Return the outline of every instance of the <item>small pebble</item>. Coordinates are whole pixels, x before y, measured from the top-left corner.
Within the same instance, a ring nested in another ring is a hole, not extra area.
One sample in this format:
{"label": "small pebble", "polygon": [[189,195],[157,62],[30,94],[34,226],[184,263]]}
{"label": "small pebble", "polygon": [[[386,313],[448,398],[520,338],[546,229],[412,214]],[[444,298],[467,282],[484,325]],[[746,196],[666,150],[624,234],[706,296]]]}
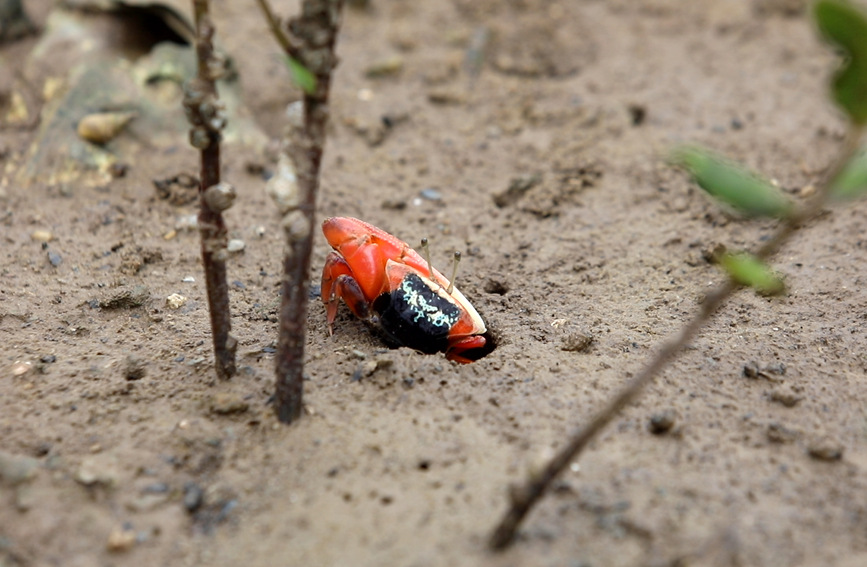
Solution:
{"label": "small pebble", "polygon": [[766,433],[768,440],[775,443],[790,443],[796,441],[799,436],[799,432],[776,422],[769,424]]}
{"label": "small pebble", "polygon": [[199,485],[193,482],[189,482],[184,485],[184,491],[183,504],[185,509],[190,513],[194,513],[202,506],[204,498],[204,491]]}
{"label": "small pebble", "polygon": [[166,303],[168,307],[175,310],[180,308],[187,302],[188,298],[182,295],[178,294],[170,294],[166,299]]}
{"label": "small pebble", "polygon": [[170,488],[168,484],[164,482],[159,482],[150,484],[142,488],[141,492],[144,494],[164,494],[169,492]]}
{"label": "small pebble", "polygon": [[230,239],[227,244],[227,250],[232,253],[242,252],[245,248],[245,242],[240,239]]}
{"label": "small pebble", "polygon": [[198,216],[194,214],[192,215],[186,215],[177,217],[175,225],[175,229],[178,231],[184,230],[191,231],[198,229]]}
{"label": "small pebble", "polygon": [[52,251],[48,251],[48,260],[52,266],[57,267],[61,265],[63,261],[62,257],[59,253]]}
{"label": "small pebble", "polygon": [[383,209],[399,211],[406,209],[407,205],[406,201],[397,199],[386,199],[380,204]]}
{"label": "small pebble", "polygon": [[429,102],[440,105],[460,105],[466,102],[467,96],[461,91],[456,89],[445,87],[435,87],[428,91],[427,96]]}
{"label": "small pebble", "polygon": [[195,277],[191,276],[186,276],[188,277],[184,277],[182,280],[183,283],[195,283]]}
{"label": "small pebble", "polygon": [[33,486],[29,484],[23,484],[25,485],[18,486],[15,491],[15,507],[20,512],[25,512],[29,510],[41,500],[42,494]]}
{"label": "small pebble", "polygon": [[105,453],[89,456],[83,459],[81,464],[75,474],[75,480],[84,485],[89,486],[97,484],[110,487],[117,484],[120,476],[117,459],[113,455]]}
{"label": "small pebble", "polygon": [[396,75],[403,69],[404,61],[400,55],[393,55],[391,56],[377,61],[368,66],[365,72],[365,76],[369,78],[378,78]]}
{"label": "small pebble", "polygon": [[214,413],[222,415],[236,414],[246,412],[249,408],[249,403],[236,394],[225,392],[214,394],[210,404],[210,410]]}
{"label": "small pebble", "polygon": [[576,332],[577,333],[572,333],[563,338],[560,348],[564,351],[575,352],[585,352],[592,345],[593,339],[592,335],[586,333]]}
{"label": "small pebble", "polygon": [[799,394],[790,388],[783,388],[772,391],[769,396],[770,401],[779,403],[786,407],[793,407],[803,400],[804,396]]}
{"label": "small pebble", "polygon": [[666,433],[672,429],[676,421],[676,413],[672,410],[663,410],[665,411],[658,412],[651,416],[648,427],[651,433],[659,435]]}
{"label": "small pebble", "polygon": [[31,457],[10,453],[0,450],[0,480],[12,486],[18,485],[31,479],[36,475],[39,465],[39,461]]}
{"label": "small pebble", "polygon": [[149,493],[135,497],[126,503],[125,505],[127,509],[133,512],[145,512],[153,510],[159,507],[167,502],[169,498],[168,494]]}
{"label": "small pebble", "polygon": [[420,191],[420,196],[424,199],[431,201],[442,201],[442,193],[438,190],[434,188],[426,188]]}
{"label": "small pebble", "polygon": [[16,361],[11,367],[11,374],[16,377],[22,376],[28,373],[32,368],[32,363],[28,361]]}
{"label": "small pebble", "polygon": [[824,461],[836,461],[841,459],[844,450],[841,444],[837,441],[828,437],[823,437],[810,444],[808,448],[808,453],[813,459]]}
{"label": "small pebble", "polygon": [[44,230],[36,230],[31,233],[31,239],[35,241],[40,242],[46,243],[51,241],[54,237],[50,231]]}
{"label": "small pebble", "polygon": [[136,532],[127,525],[123,525],[114,527],[109,535],[106,545],[106,549],[110,552],[125,552],[132,548],[136,542]]}

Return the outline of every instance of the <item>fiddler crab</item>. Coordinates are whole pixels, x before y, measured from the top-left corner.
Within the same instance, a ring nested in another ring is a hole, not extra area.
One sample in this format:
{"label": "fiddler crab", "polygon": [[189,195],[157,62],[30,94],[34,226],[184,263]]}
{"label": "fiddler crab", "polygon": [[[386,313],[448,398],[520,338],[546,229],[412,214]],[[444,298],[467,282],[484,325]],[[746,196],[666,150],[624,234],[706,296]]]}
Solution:
{"label": "fiddler crab", "polygon": [[[480,315],[460,291],[425,259],[404,242],[383,230],[355,218],[334,217],[324,220],[322,227],[325,237],[334,250],[327,257],[322,275],[321,294],[326,310],[329,333],[333,333],[333,325],[341,297],[354,315],[381,332],[387,341],[396,346],[405,346],[427,354],[445,351],[446,358],[461,363],[470,363],[488,354],[493,348],[493,342]],[[428,257],[427,240],[422,239],[422,247]],[[454,272],[461,253],[455,252]]]}

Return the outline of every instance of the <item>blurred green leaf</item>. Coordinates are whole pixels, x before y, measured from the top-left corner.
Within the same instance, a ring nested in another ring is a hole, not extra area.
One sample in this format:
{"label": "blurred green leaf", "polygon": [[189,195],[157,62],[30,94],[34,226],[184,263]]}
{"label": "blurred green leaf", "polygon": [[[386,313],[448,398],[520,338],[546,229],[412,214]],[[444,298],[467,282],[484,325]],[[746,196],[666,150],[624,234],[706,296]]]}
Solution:
{"label": "blurred green leaf", "polygon": [[314,94],[317,86],[317,81],[315,75],[294,58],[287,56],[286,60],[293,82],[307,94]]}
{"label": "blurred green leaf", "polygon": [[867,193],[867,151],[862,149],[844,168],[833,181],[829,191],[829,195],[832,199],[840,201],[857,199]]}
{"label": "blurred green leaf", "polygon": [[750,217],[785,217],[792,212],[792,203],[778,188],[749,172],[740,166],[727,161],[703,149],[694,147],[680,147],[673,154],[673,161],[689,170],[698,184],[716,199],[733,207],[738,211]]}
{"label": "blurred green leaf", "polygon": [[835,75],[832,84],[832,91],[835,100],[849,115],[854,122],[860,124],[867,122],[867,15],[864,10],[844,0],[820,0],[815,4],[814,15],[820,32],[828,41],[841,47],[846,53],[847,58]]}
{"label": "blurred green leaf", "polygon": [[783,282],[765,262],[748,253],[725,253],[720,260],[720,263],[734,281],[739,284],[751,287],[760,293],[766,295],[776,295],[782,293],[785,287]]}

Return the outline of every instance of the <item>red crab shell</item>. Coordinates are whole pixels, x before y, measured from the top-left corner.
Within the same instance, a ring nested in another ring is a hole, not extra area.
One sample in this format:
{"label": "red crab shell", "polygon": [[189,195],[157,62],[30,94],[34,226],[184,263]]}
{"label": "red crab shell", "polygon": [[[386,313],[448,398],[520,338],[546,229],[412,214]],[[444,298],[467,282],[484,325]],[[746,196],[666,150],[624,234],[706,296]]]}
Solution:
{"label": "red crab shell", "polygon": [[324,220],[322,227],[324,235],[334,250],[327,257],[322,276],[321,297],[327,308],[327,322],[331,333],[340,297],[356,316],[382,331],[389,342],[427,353],[444,351],[449,359],[465,363],[474,361],[487,353],[486,326],[477,311],[456,287],[448,292],[450,283],[441,273],[429,266],[427,261],[405,243],[387,232],[360,220],[346,217],[335,217]]}

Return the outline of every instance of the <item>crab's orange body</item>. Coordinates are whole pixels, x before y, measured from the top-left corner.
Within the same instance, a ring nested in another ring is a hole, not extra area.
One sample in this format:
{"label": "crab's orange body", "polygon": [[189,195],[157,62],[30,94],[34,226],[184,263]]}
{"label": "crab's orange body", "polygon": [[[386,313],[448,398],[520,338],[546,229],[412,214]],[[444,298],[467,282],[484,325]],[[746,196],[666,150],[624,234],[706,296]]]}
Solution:
{"label": "crab's orange body", "polygon": [[323,221],[323,233],[334,250],[327,258],[322,275],[321,296],[326,306],[329,332],[334,324],[340,297],[356,316],[381,330],[390,342],[428,353],[444,351],[449,359],[461,362],[472,362],[487,353],[486,327],[479,314],[459,290],[451,286],[449,281],[403,241],[376,227],[355,218],[335,217]]}

